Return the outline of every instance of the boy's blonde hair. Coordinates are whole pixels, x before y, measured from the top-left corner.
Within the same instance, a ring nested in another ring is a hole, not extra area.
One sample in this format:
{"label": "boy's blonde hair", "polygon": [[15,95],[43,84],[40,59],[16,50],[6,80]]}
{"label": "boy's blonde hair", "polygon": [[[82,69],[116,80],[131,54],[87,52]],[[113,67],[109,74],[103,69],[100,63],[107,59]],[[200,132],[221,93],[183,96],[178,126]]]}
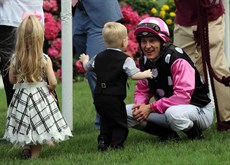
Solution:
{"label": "boy's blonde hair", "polygon": [[122,48],[122,40],[127,39],[127,28],[123,25],[121,23],[115,22],[109,22],[105,24],[103,29],[102,32],[104,40],[106,47],[111,48]]}
{"label": "boy's blonde hair", "polygon": [[29,15],[23,20],[17,30],[17,38],[15,52],[15,64],[16,76],[18,80],[18,81],[33,82],[41,81],[44,76],[44,70],[42,70],[42,67],[44,67],[45,63],[43,56],[43,52],[44,32],[44,28],[42,24],[38,19],[37,17],[33,15]]}

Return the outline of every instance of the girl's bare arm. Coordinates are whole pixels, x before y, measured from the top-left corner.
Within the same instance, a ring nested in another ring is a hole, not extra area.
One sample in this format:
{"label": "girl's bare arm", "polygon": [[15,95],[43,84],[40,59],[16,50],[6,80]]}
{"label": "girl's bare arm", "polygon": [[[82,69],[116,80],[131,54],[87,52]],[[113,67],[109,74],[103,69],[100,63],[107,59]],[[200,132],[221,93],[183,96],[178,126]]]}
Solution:
{"label": "girl's bare arm", "polygon": [[52,62],[50,58],[48,57],[47,61],[46,70],[48,81],[49,84],[48,87],[50,90],[54,90],[56,88],[57,84],[57,80],[53,70]]}

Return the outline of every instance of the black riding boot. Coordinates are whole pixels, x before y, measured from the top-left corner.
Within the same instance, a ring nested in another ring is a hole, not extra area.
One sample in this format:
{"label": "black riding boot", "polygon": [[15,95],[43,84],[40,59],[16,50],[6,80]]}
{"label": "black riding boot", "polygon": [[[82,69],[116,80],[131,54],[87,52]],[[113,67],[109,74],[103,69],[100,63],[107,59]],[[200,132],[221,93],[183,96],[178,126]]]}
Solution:
{"label": "black riding boot", "polygon": [[188,138],[192,140],[199,140],[204,138],[202,132],[197,126],[195,123],[192,128],[186,131],[183,132],[186,134],[187,134]]}
{"label": "black riding boot", "polygon": [[160,141],[173,140],[177,140],[175,141],[181,140],[181,137],[177,134],[178,133],[174,131],[169,128],[166,128],[150,122],[148,122],[146,126],[142,131],[146,132],[150,134],[158,136],[160,139]]}

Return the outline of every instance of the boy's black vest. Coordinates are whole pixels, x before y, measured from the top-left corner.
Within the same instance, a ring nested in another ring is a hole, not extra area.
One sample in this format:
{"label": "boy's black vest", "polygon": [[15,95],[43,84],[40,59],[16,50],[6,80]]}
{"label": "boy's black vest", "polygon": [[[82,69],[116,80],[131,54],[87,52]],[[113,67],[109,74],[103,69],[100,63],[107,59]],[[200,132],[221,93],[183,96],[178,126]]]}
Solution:
{"label": "boy's black vest", "polygon": [[[169,44],[161,51],[161,53],[160,57],[157,60],[153,62],[147,59],[146,57],[142,56],[140,59],[140,67],[142,71],[144,70],[151,69],[153,73],[153,75],[158,75],[152,79],[148,79],[148,85],[156,100],[160,99],[163,97],[167,97],[167,98],[173,95],[173,83],[171,71],[171,67],[174,62],[175,61],[180,58],[186,60],[195,70],[195,89],[191,98],[190,104],[195,105],[201,107],[205,106],[211,101],[209,97],[208,96],[209,90],[207,86],[203,83],[199,73],[198,72],[192,61],[188,56],[187,54],[183,52],[179,53],[176,49],[179,49],[174,46],[175,45]],[[159,94],[163,92],[165,94]],[[164,95],[165,96],[160,96],[160,95]]]}
{"label": "boy's black vest", "polygon": [[113,95],[119,95],[126,96],[126,85],[128,76],[127,75],[123,70],[123,65],[128,56],[122,52],[115,50],[108,49],[98,54],[95,59],[95,67],[94,65],[96,76],[97,74],[97,81],[96,86],[94,92],[94,94]]}

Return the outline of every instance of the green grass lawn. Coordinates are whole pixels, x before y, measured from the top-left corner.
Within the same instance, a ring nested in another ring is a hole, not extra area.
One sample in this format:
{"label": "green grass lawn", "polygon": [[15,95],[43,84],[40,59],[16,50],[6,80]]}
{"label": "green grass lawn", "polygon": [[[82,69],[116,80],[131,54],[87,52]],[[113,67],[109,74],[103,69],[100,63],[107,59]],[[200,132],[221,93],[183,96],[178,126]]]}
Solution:
{"label": "green grass lawn", "polygon": [[[102,153],[97,151],[97,145],[96,140],[98,133],[94,128],[95,113],[89,88],[87,82],[78,82],[73,85],[73,136],[70,140],[57,144],[53,147],[44,146],[40,158],[35,160],[22,160],[20,157],[21,148],[16,147],[9,143],[5,144],[0,142],[0,165],[4,164],[15,165],[19,164],[40,165],[73,165],[77,164],[81,165],[124,165],[128,164],[137,165],[166,165],[170,164],[183,165],[193,164],[202,165],[226,165],[230,164],[230,133],[221,133],[216,130],[215,121],[210,129],[204,132],[205,139],[200,141],[193,141],[187,140],[186,136],[181,133],[181,135],[185,140],[178,142],[169,141],[167,142],[159,142],[157,137],[132,129],[130,129],[128,137],[125,144],[125,149],[116,151],[111,150]],[[0,136],[3,136],[4,131],[6,112],[6,104],[4,90],[0,88]],[[133,81],[129,83],[130,87],[126,101],[126,103],[132,103],[132,98],[135,82]],[[59,96],[59,100],[61,100],[61,85],[58,85],[57,92]]]}

